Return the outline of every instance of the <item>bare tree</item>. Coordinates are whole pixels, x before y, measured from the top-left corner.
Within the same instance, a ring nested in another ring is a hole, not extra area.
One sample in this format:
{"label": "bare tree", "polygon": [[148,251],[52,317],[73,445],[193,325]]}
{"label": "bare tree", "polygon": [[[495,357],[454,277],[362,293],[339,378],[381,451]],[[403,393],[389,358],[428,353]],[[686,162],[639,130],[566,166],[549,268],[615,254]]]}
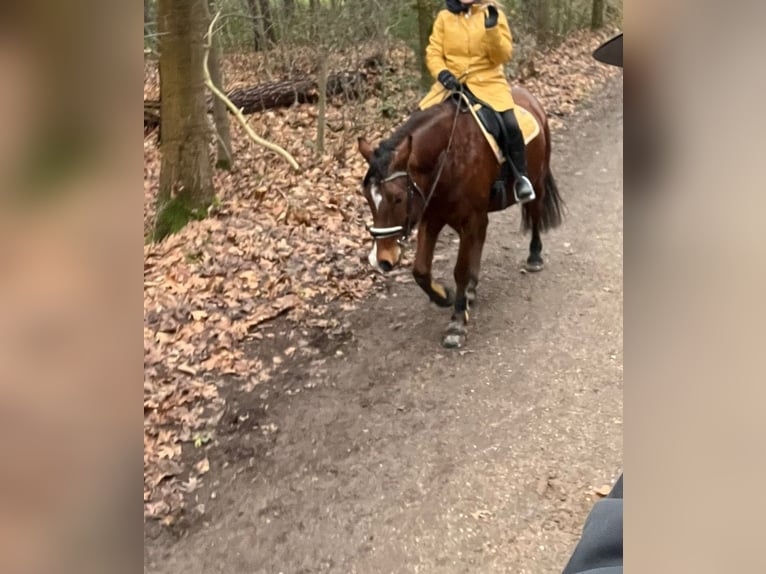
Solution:
{"label": "bare tree", "polygon": [[253,20],[254,46],[256,51],[261,51],[267,49],[276,42],[276,33],[272,18],[269,0],[248,0]]}
{"label": "bare tree", "polygon": [[[213,98],[213,113],[217,144],[216,161],[216,168],[230,170],[233,164],[230,127],[229,118],[225,103],[218,98]],[[209,67],[212,83],[222,91],[225,91],[223,73],[221,64],[222,58],[222,53],[218,36],[214,34],[210,40],[211,44],[209,59]],[[209,0],[205,3],[205,7],[215,10],[215,0]],[[211,17],[210,10],[206,15],[209,22]]]}
{"label": "bare tree", "polygon": [[323,154],[325,150],[325,135],[326,121],[327,99],[328,67],[328,57],[326,49],[322,49],[320,57],[320,67],[318,83],[319,93],[317,124],[317,137],[316,150],[319,155]]}
{"label": "bare tree", "polygon": [[425,56],[426,47],[428,46],[434,20],[433,9],[433,2],[430,0],[417,0],[416,4],[418,20],[419,42],[419,49],[417,55],[420,68],[420,82],[422,88],[427,89],[431,84],[433,80],[429,71],[426,65]]}
{"label": "bare tree", "polygon": [[600,29],[604,24],[604,18],[605,4],[604,0],[593,0],[592,6],[591,29],[594,30]]}
{"label": "bare tree", "polygon": [[552,14],[551,6],[549,4],[549,0],[534,0],[533,4],[534,10],[535,34],[537,41],[540,45],[545,46],[549,44],[553,35]]}
{"label": "bare tree", "polygon": [[160,184],[157,199],[157,216],[153,236],[157,241],[179,230],[190,220],[203,218],[214,198],[211,163],[208,148],[209,134],[203,64],[207,14],[206,0],[158,0],[158,25],[160,40],[161,127],[162,131]]}

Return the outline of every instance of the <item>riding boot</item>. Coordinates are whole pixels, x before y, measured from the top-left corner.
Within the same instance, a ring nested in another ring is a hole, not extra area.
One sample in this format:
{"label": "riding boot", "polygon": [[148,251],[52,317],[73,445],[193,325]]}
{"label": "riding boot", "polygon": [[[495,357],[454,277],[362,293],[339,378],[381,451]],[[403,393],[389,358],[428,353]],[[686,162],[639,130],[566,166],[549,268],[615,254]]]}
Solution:
{"label": "riding boot", "polygon": [[514,183],[514,194],[518,203],[522,204],[535,199],[535,193],[532,185],[527,175],[526,154],[526,148],[523,135],[518,123],[513,108],[502,113],[508,139],[507,144],[508,151],[507,156],[515,168],[518,176]]}

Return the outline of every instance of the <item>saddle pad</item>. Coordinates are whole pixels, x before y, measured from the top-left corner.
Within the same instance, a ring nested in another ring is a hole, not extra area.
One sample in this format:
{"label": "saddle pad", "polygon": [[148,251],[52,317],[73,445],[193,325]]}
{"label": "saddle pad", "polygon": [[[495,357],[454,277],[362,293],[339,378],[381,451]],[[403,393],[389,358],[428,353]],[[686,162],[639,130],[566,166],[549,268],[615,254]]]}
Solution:
{"label": "saddle pad", "polygon": [[[525,144],[529,144],[540,132],[540,126],[534,115],[524,108],[517,104],[514,110],[515,114],[524,138]],[[484,123],[480,118],[478,112],[482,108],[481,104],[476,104],[472,106],[463,94],[467,106],[480,128],[497,159],[498,163],[503,163],[505,158],[501,148],[496,138],[487,128]]]}
{"label": "saddle pad", "polygon": [[521,106],[517,105],[514,110],[522,132],[524,136],[525,144],[527,144],[540,134],[540,127],[537,120],[533,114]]}

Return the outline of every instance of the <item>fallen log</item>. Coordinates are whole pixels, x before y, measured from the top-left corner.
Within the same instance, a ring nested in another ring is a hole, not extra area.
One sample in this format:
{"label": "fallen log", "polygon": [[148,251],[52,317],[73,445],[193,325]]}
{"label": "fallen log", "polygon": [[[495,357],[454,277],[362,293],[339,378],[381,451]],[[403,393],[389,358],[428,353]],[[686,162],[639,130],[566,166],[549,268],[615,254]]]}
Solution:
{"label": "fallen log", "polygon": [[144,137],[146,137],[156,129],[159,130],[160,126],[160,103],[156,101],[144,101]]}
{"label": "fallen log", "polygon": [[[245,114],[249,114],[270,109],[287,107],[303,103],[317,103],[319,99],[319,88],[317,79],[307,77],[270,82],[247,88],[236,88],[226,93],[227,98]],[[327,97],[341,97],[347,101],[357,99],[379,88],[376,71],[383,65],[383,57],[376,54],[363,61],[364,70],[338,72],[327,76]],[[144,100],[144,129],[145,137],[160,127],[160,102],[155,100]],[[212,113],[212,104],[213,98],[211,94],[208,98],[208,111]]]}
{"label": "fallen log", "polygon": [[[297,103],[317,103],[319,99],[319,89],[318,82],[311,78],[300,78],[271,82],[248,88],[240,88],[232,90],[226,94],[229,99],[246,114],[282,107],[289,107]],[[360,98],[368,90],[367,75],[363,72],[353,72],[346,71],[329,75],[327,81],[327,97],[341,96],[348,100]]]}

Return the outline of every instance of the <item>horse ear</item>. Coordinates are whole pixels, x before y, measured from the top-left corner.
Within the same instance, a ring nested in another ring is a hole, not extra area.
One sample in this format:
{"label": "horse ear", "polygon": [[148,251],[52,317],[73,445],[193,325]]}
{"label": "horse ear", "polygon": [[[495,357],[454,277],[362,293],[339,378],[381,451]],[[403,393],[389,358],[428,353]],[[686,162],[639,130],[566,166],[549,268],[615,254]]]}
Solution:
{"label": "horse ear", "polygon": [[374,151],[372,147],[368,141],[363,137],[358,137],[358,148],[361,154],[368,163],[369,163]]}
{"label": "horse ear", "polygon": [[413,141],[413,137],[410,133],[405,140],[401,143],[396,152],[396,155],[394,161],[394,165],[401,166],[406,166],[408,162],[410,155],[412,151]]}

